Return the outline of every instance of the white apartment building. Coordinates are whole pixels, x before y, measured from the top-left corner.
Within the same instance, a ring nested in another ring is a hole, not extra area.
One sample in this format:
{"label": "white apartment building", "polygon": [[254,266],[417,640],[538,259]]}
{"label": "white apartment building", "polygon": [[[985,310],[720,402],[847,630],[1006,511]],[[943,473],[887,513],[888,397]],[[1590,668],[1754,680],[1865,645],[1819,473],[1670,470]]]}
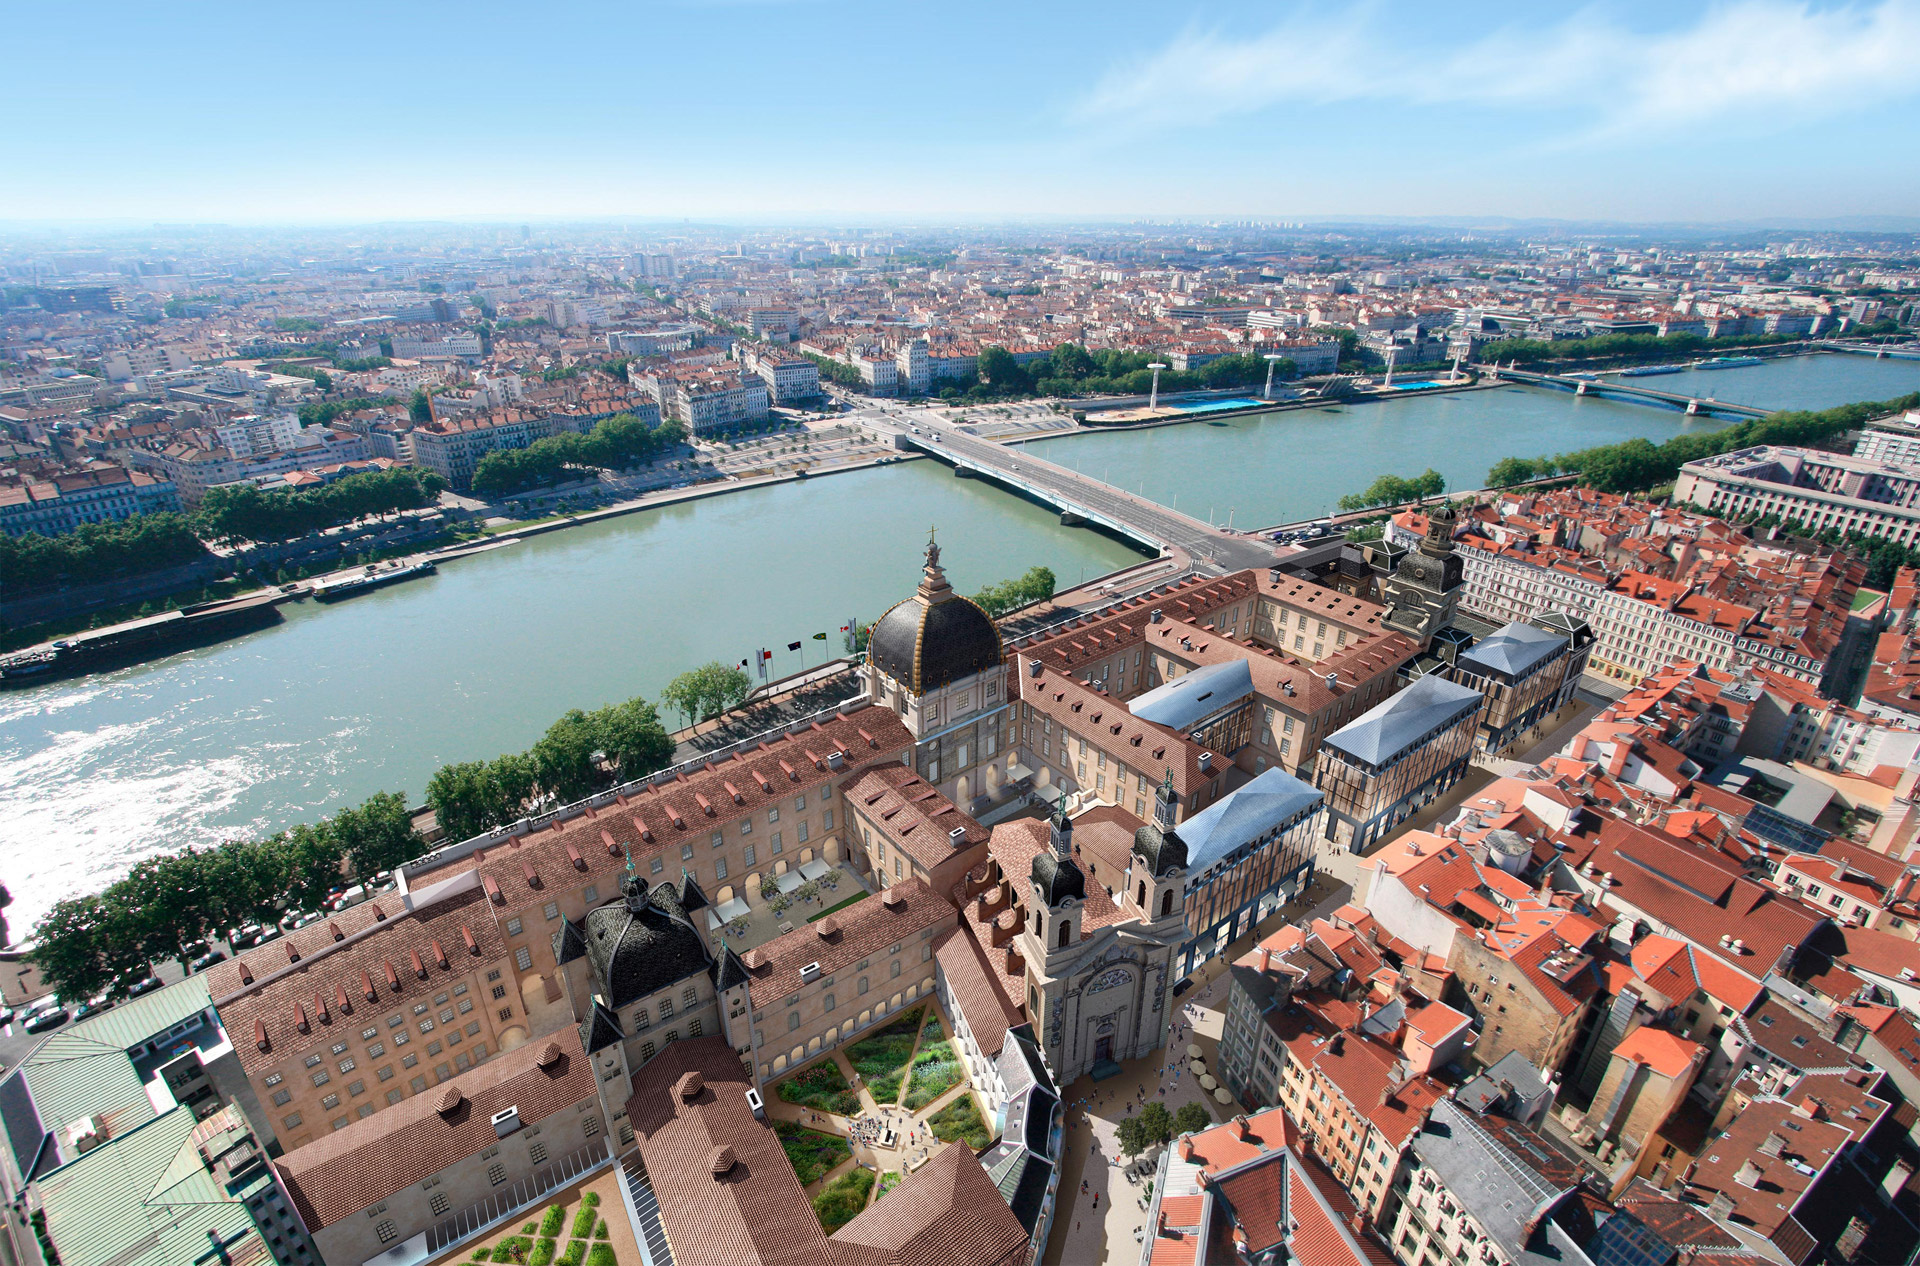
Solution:
{"label": "white apartment building", "polygon": [[367,459],[369,455],[366,440],[360,435],[318,427],[302,428],[293,445],[285,450],[241,458],[224,447],[204,448],[181,442],[159,451],[135,448],[126,450],[123,458],[130,466],[172,481],[184,506],[196,506],[210,487],[248,481],[292,471]]}
{"label": "white apartment building", "polygon": [[764,345],[744,345],[741,352],[743,365],[766,384],[772,395],[772,403],[783,404],[816,398],[821,395],[818,365],[805,357]]}
{"label": "white apartment building", "polygon": [[765,419],[772,404],[768,385],[757,376],[726,369],[693,370],[670,377],[649,377],[640,385],[654,393],[664,415],[684,423],[691,435],[704,436]]}
{"label": "white apartment building", "polygon": [[431,339],[395,338],[391,340],[392,356],[395,360],[403,359],[416,360],[479,359],[483,354],[481,339],[476,332]]}
{"label": "white apartment building", "polygon": [[176,346],[116,349],[106,354],[101,363],[110,381],[120,382],[161,373],[186,371],[193,367],[193,361],[183,348]]}
{"label": "white apartment building", "polygon": [[214,428],[219,444],[236,457],[244,459],[284,451],[294,447],[300,442],[301,425],[294,414],[283,414],[270,416],[252,415],[236,418]]}
{"label": "white apartment building", "polygon": [[414,462],[445,477],[454,489],[469,489],[476,466],[487,453],[502,449],[521,449],[554,433],[553,421],[547,415],[507,409],[501,412],[441,419],[408,432]]}
{"label": "white apartment building", "polygon": [[1816,531],[1857,532],[1907,545],[1920,544],[1920,468],[1893,462],[1868,460],[1785,446],[1758,446],[1683,464],[1672,496],[1676,504],[1690,503],[1722,516],[1773,514],[1798,521]]}
{"label": "white apartment building", "polygon": [[879,352],[858,351],[850,355],[850,364],[861,373],[864,386],[874,395],[893,395],[899,388],[899,372],[895,360]]}
{"label": "white apartment building", "polygon": [[419,388],[437,384],[445,378],[445,369],[414,363],[410,364],[396,364],[374,372],[372,380],[383,393],[388,395],[407,394]]}
{"label": "white apartment building", "polygon": [[800,318],[796,310],[789,308],[755,308],[748,311],[746,324],[754,337],[764,337],[769,334],[791,334],[799,332]]}
{"label": "white apartment building", "polygon": [[911,339],[901,345],[895,354],[896,384],[903,385],[910,394],[925,395],[930,390],[933,378],[928,342],[924,339]]}

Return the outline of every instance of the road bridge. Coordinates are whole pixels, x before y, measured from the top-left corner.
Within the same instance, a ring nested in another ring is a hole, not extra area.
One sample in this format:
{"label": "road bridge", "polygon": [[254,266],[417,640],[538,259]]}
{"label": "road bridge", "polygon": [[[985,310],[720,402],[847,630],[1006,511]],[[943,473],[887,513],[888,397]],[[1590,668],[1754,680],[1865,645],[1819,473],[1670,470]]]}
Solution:
{"label": "road bridge", "polygon": [[1920,359],[1920,344],[1883,345],[1833,340],[1823,340],[1816,345],[1825,350],[1871,356],[1877,359]]}
{"label": "road bridge", "polygon": [[1673,393],[1622,381],[1541,373],[1496,365],[1484,367],[1484,371],[1501,380],[1571,391],[1578,395],[1592,395],[1675,407],[1689,415],[1707,414],[1747,419],[1766,417],[1772,411],[1765,408]]}
{"label": "road bridge", "polygon": [[1152,552],[1184,556],[1198,570],[1216,574],[1271,565],[1277,554],[1271,541],[1207,524],[1049,461],[1025,449],[1011,449],[972,437],[954,429],[929,426],[925,431],[899,433],[900,443],[953,467],[961,476],[987,479],[1058,511],[1063,523],[1094,525],[1138,544]]}

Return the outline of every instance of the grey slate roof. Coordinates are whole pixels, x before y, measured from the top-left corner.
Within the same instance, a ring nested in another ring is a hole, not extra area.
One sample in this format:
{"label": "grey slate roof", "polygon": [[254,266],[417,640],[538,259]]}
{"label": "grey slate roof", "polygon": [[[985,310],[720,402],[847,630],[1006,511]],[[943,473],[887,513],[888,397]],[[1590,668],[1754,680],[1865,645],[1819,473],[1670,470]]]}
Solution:
{"label": "grey slate roof", "polygon": [[625,1036],[616,1016],[598,1000],[594,999],[591,1004],[590,1014],[580,1027],[582,1046],[587,1053],[592,1054],[624,1040]]}
{"label": "grey slate roof", "polygon": [[553,943],[556,963],[566,964],[587,955],[587,943],[583,929],[569,918],[563,916],[560,929],[553,934]]}
{"label": "grey slate roof", "polygon": [[585,920],[588,957],[611,1005],[617,1010],[709,967],[710,959],[702,939],[685,913],[673,884],[665,883],[651,889],[637,876],[625,880],[625,901],[591,910]]}
{"label": "grey slate roof", "polygon": [[1461,665],[1497,672],[1511,677],[1520,675],[1566,646],[1566,640],[1525,622],[1515,621],[1505,625],[1461,654]]}
{"label": "grey slate roof", "polygon": [[1447,680],[1437,674],[1428,674],[1326,738],[1324,743],[1360,761],[1378,768],[1437,731],[1480,708],[1483,698],[1477,690]]}
{"label": "grey slate roof", "polygon": [[1571,1190],[1548,1180],[1479,1124],[1470,1112],[1445,1099],[1436,1105],[1428,1123],[1411,1144],[1419,1159],[1432,1168],[1445,1186],[1515,1266],[1545,1266],[1587,1261],[1585,1255],[1545,1214]]}
{"label": "grey slate roof", "polygon": [[1320,803],[1323,793],[1278,767],[1271,768],[1174,828],[1186,847],[1189,870],[1203,871],[1235,850],[1294,820]]}
{"label": "grey slate roof", "polygon": [[1133,716],[1178,731],[1184,731],[1232,704],[1252,696],[1254,692],[1249,661],[1237,659],[1232,661],[1199,668],[1136,697],[1126,705]]}

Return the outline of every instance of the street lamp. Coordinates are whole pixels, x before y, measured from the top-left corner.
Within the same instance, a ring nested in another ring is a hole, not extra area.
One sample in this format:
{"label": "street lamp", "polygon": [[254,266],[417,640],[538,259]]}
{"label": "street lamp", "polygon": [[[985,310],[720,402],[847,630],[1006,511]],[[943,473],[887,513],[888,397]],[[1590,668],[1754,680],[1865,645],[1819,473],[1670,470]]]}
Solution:
{"label": "street lamp", "polygon": [[1160,372],[1168,367],[1166,363],[1154,362],[1149,364],[1148,368],[1153,371],[1152,385],[1149,404],[1150,411],[1157,409],[1157,396],[1159,384]]}
{"label": "street lamp", "polygon": [[1263,357],[1267,363],[1268,368],[1262,398],[1266,400],[1272,400],[1271,392],[1276,363],[1286,357],[1276,353],[1268,353]]}

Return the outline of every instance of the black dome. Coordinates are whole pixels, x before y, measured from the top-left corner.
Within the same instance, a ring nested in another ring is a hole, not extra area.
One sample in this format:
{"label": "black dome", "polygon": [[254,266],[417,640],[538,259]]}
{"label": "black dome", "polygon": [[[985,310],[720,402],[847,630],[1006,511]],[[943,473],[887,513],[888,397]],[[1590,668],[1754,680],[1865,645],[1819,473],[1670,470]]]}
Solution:
{"label": "black dome", "polygon": [[630,876],[622,885],[625,901],[591,910],[584,921],[587,954],[612,1008],[619,1009],[709,967],[709,958],[703,941],[688,918],[673,885],[665,882],[649,890],[645,880]]}
{"label": "black dome", "polygon": [[1136,830],[1131,851],[1145,862],[1148,873],[1156,877],[1163,876],[1172,870],[1185,868],[1188,863],[1188,854],[1185,846],[1174,829],[1166,827],[1156,821],[1144,825]]}
{"label": "black dome", "polygon": [[901,682],[915,695],[946,686],[960,679],[997,668],[1005,660],[1002,642],[996,625],[978,605],[952,592],[940,567],[938,546],[929,544],[926,569],[916,595],[890,608],[871,628],[868,647],[869,661],[876,669]]}
{"label": "black dome", "polygon": [[1031,879],[1040,891],[1040,899],[1048,907],[1056,906],[1068,898],[1084,900],[1086,895],[1085,880],[1080,868],[1070,859],[1059,858],[1051,851],[1043,851],[1035,856],[1031,865]]}

